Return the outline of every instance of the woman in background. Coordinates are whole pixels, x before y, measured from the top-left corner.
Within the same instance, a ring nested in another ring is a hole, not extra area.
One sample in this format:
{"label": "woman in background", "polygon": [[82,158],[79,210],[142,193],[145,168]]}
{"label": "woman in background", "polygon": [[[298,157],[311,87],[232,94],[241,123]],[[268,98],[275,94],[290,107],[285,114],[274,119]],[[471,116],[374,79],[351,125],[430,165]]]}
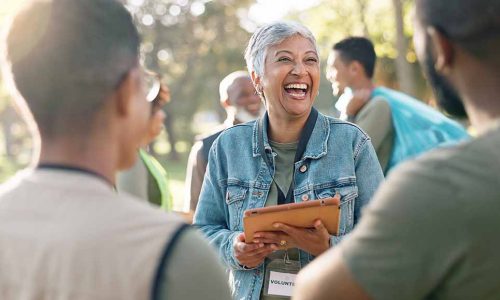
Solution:
{"label": "woman in background", "polygon": [[119,173],[117,179],[117,190],[127,192],[156,205],[167,211],[171,211],[173,204],[172,197],[169,186],[168,175],[164,167],[151,155],[147,152],[146,148],[161,132],[166,115],[162,108],[166,103],[170,101],[170,93],[168,87],[161,83],[159,75],[148,71],[146,83],[149,91],[147,97],[151,104],[151,116],[149,122],[149,128],[147,136],[145,136],[144,145],[146,145],[138,151],[139,158],[136,163],[131,169]]}

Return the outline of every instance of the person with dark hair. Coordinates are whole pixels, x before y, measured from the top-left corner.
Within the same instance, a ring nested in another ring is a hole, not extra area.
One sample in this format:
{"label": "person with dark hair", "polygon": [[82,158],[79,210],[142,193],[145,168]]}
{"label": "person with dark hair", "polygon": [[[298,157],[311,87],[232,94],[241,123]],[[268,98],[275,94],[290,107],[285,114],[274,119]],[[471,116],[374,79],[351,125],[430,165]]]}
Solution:
{"label": "person with dark hair", "polygon": [[327,63],[327,77],[332,83],[334,95],[341,96],[337,102],[336,106],[341,112],[341,117],[359,125],[370,136],[382,168],[386,174],[396,165],[440,145],[454,143],[469,136],[461,125],[453,121],[421,102],[405,94],[383,87],[375,87],[373,80],[376,58],[374,47],[371,41],[363,37],[349,37],[333,45]]}
{"label": "person with dark hair", "polygon": [[29,122],[37,141],[33,165],[0,186],[0,298],[8,299],[230,299],[226,278],[213,251],[198,232],[184,224],[180,218],[153,208],[130,195],[117,193],[115,187],[115,172],[132,166],[148,132],[152,106],[147,76],[139,63],[139,35],[130,14],[120,2],[113,0],[42,0],[29,2],[13,17],[5,37],[3,71],[23,115]]}
{"label": "person with dark hair", "polygon": [[497,252],[500,247],[500,219],[498,215],[500,208],[499,172],[500,168],[500,66],[500,2],[495,0],[455,0],[451,6],[448,0],[416,0],[414,43],[417,55],[427,78],[433,87],[439,103],[447,112],[461,117],[468,115],[478,134],[477,138],[459,145],[428,153],[395,169],[377,192],[356,229],[338,247],[315,260],[298,275],[294,299],[498,299],[500,294],[500,259]]}

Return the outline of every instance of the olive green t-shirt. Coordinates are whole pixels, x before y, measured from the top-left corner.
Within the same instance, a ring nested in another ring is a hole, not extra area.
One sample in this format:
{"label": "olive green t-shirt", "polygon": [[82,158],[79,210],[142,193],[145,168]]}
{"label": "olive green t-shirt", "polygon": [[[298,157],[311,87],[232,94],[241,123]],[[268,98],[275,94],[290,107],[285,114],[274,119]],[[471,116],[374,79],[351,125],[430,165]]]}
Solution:
{"label": "olive green t-shirt", "polygon": [[394,127],[392,123],[392,116],[389,104],[383,97],[375,97],[368,102],[357,114],[353,120],[353,122],[363,129],[369,136],[376,152],[379,162],[385,175],[387,170],[388,164],[392,154],[394,139]]}
{"label": "olive green t-shirt", "polygon": [[345,263],[356,282],[374,299],[500,299],[500,293],[500,146],[500,127],[473,140],[451,148],[434,150],[412,161],[403,164],[392,171],[363,213],[363,217],[353,232],[339,246]]}
{"label": "olive green t-shirt", "polygon": [[[286,196],[291,182],[293,178],[294,166],[294,160],[298,142],[288,143],[280,143],[269,141],[275,155],[274,157],[275,167],[274,180],[267,198],[265,206],[272,206],[278,204],[278,191],[276,187],[276,183],[279,186],[285,196]],[[272,253],[265,259],[265,270],[272,259],[284,259],[285,251],[280,250]],[[294,260],[299,260],[299,253],[297,248],[289,249],[288,250],[289,259]],[[264,296],[264,286],[261,292],[261,299],[266,300],[283,299],[283,297]]]}

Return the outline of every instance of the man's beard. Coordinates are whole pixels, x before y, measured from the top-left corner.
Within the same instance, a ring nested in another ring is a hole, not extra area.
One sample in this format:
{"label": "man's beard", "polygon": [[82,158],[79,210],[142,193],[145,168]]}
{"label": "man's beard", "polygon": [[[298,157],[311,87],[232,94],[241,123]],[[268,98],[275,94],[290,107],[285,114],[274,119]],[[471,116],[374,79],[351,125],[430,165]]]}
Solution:
{"label": "man's beard", "polygon": [[428,40],[423,64],[421,64],[424,74],[432,86],[438,105],[447,113],[452,116],[459,118],[467,118],[467,113],[460,97],[454,88],[444,76],[438,74],[434,66],[434,60],[429,42]]}

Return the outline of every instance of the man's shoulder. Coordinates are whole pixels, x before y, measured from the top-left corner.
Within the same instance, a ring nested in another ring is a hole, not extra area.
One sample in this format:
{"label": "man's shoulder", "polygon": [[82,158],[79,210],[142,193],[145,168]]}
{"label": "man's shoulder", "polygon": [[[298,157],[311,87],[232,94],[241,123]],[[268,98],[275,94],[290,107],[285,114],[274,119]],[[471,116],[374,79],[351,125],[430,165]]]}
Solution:
{"label": "man's shoulder", "polygon": [[126,214],[135,215],[142,215],[146,218],[150,218],[164,224],[165,223],[184,223],[183,219],[175,213],[169,212],[165,212],[155,205],[149,203],[140,198],[130,194],[124,192],[116,195],[117,199],[120,203],[115,208],[116,211],[122,211]]}
{"label": "man's shoulder", "polygon": [[388,180],[389,184],[398,177],[404,183],[398,189],[409,187],[408,191],[421,191],[427,194],[438,193],[442,195],[460,195],[459,198],[476,197],[480,195],[495,195],[500,196],[500,192],[495,192],[496,187],[500,182],[497,172],[500,168],[500,156],[497,146],[500,141],[500,130],[496,135],[480,137],[470,141],[461,143],[457,145],[435,149],[413,160],[403,163],[397,167],[389,174]]}
{"label": "man's shoulder", "polygon": [[376,95],[367,102],[360,110],[357,114],[356,117],[360,117],[364,115],[370,114],[374,114],[379,116],[380,117],[389,116],[390,118],[391,114],[391,109],[390,105],[386,97],[380,95]]}

